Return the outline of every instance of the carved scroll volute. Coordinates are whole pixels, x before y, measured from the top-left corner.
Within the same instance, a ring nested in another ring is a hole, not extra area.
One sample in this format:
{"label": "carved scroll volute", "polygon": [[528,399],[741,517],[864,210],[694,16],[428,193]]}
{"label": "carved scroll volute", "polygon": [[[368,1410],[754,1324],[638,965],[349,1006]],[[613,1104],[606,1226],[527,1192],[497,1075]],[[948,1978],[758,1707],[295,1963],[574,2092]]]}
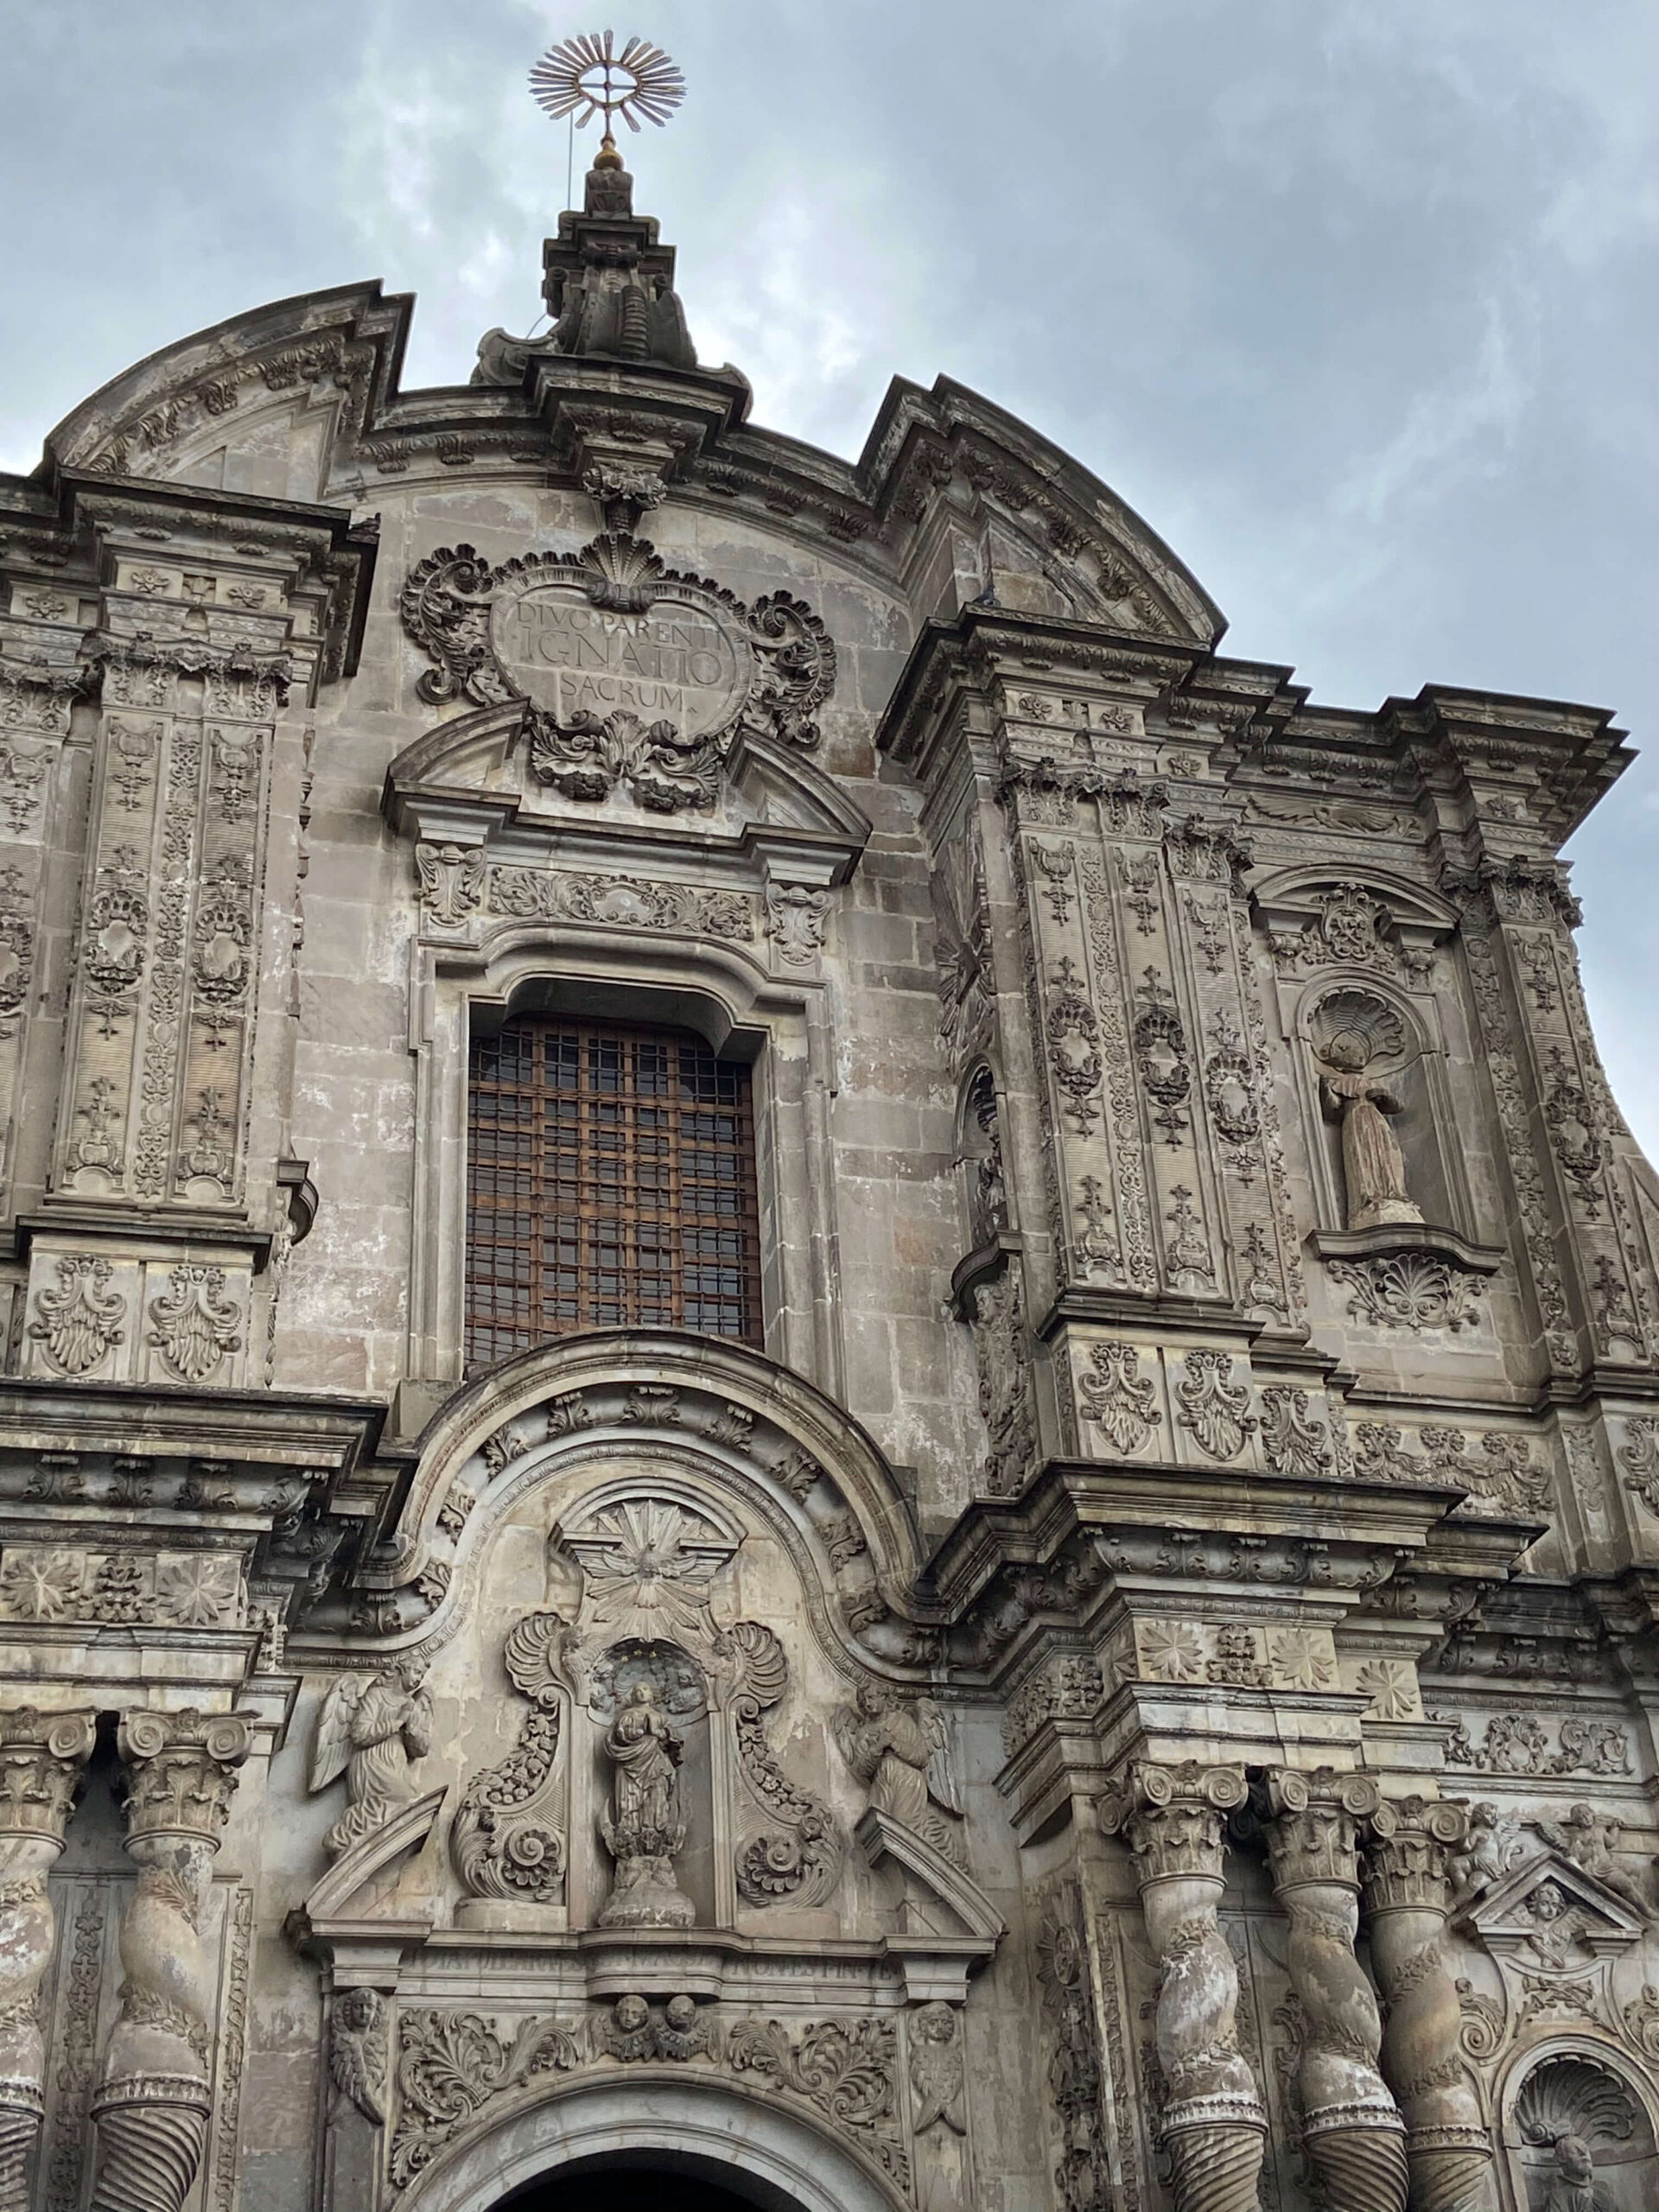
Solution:
{"label": "carved scroll volute", "polygon": [[175,1714],[133,1712],[122,1723],[118,1739],[125,1773],[129,1852],[139,1872],[120,1930],[121,2009],[108,2044],[92,2107],[99,2151],[92,2212],[178,2212],[200,2167],[210,2113],[214,2028],[214,1980],[199,1926],[207,1880],[251,1734],[245,1719],[186,1710]]}
{"label": "carved scroll volute", "polygon": [[45,2055],[37,2006],[38,1991],[53,1960],[56,1925],[44,1878],[62,1848],[67,1820],[94,1739],[95,1720],[91,1712],[46,1714],[23,1707],[0,1715],[0,2212],[22,2212],[28,2202],[26,2163],[41,2124],[43,2107]]}
{"label": "carved scroll volute", "polygon": [[1406,2122],[1412,2212],[1461,2212],[1479,2202],[1493,2150],[1459,2051],[1460,2012],[1457,1993],[1440,1948],[1449,1903],[1447,1853],[1466,1836],[1467,1814],[1457,1804],[1414,1797],[1382,1802],[1370,1820],[1363,1866],[1373,1963],[1388,2010],[1380,2063]]}
{"label": "carved scroll volute", "polygon": [[1248,1791],[1241,1770],[1188,1763],[1173,1768],[1136,1764],[1127,1783],[1102,1800],[1099,1823],[1107,1833],[1122,1832],[1135,1860],[1147,1927],[1160,1967],[1155,2044],[1166,2090],[1160,2131],[1170,2156],[1177,2212],[1254,2212],[1268,2124],[1257,2087],[1236,2041],[1238,1979],[1234,1956],[1219,1928],[1224,1815],[1243,1804]]}
{"label": "carved scroll volute", "polygon": [[1267,1838],[1275,1891],[1290,1923],[1288,1969],[1308,2026],[1299,2066],[1306,2150],[1330,2202],[1363,2212],[1404,2212],[1408,2181],[1403,2124],[1377,2069],[1382,2026],[1373,1992],[1354,1955],[1359,1881],[1356,1845],[1358,1821],[1376,1812],[1379,1795],[1372,1779],[1323,1770],[1312,1775],[1285,1770],[1267,1777]]}
{"label": "carved scroll volute", "polygon": [[504,1665],[515,1687],[529,1702],[514,1748],[504,1762],[469,1780],[450,1833],[451,1860],[467,1895],[457,1916],[462,1924],[483,1928],[563,1923],[567,1849],[565,1828],[558,1817],[558,1759],[564,1706],[569,1695],[565,1661],[575,1643],[574,1631],[560,1614],[552,1611],[531,1614],[515,1624],[505,1642]]}

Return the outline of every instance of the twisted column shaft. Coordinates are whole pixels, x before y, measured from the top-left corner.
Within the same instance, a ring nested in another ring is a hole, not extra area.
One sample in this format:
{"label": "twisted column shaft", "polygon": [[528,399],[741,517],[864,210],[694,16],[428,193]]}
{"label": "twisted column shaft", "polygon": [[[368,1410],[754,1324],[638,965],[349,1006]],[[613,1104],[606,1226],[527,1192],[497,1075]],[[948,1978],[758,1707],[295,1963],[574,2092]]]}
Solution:
{"label": "twisted column shaft", "polygon": [[1236,2037],[1237,1970],[1231,1951],[1219,1929],[1224,1815],[1245,1800],[1243,1772],[1189,1763],[1173,1768],[1137,1764],[1125,1785],[1102,1801],[1101,1826],[1109,1833],[1122,1831],[1134,1857],[1147,1931],[1161,1968],[1156,2012],[1156,2047],[1166,2087],[1160,2135],[1171,2157],[1177,2212],[1254,2212],[1266,2137],[1266,2113]]}
{"label": "twisted column shaft", "polygon": [[1414,1796],[1381,1803],[1370,1820],[1364,1871],[1373,1962],[1389,2010],[1380,2062],[1407,2124],[1411,2212],[1478,2212],[1485,2202],[1493,2152],[1459,2050],[1460,2011],[1455,1987],[1440,1948],[1449,1903],[1446,1853],[1465,1839],[1468,1815],[1460,1805]]}
{"label": "twisted column shaft", "polygon": [[92,2212],[178,2212],[199,2171],[211,2111],[214,1997],[213,1974],[198,1924],[206,1885],[250,1737],[246,1721],[187,1711],[175,1714],[134,1712],[123,1721],[118,1738],[127,1786],[128,1850],[138,1870],[135,1892],[122,1921],[120,2012],[111,2036],[92,2110],[99,2148],[92,2201]]}
{"label": "twisted column shaft", "polygon": [[56,1922],[44,1878],[62,1848],[67,1821],[96,1732],[92,1713],[45,1713],[23,1707],[0,1715],[0,2212],[24,2212],[28,2203],[26,2164],[39,2131],[44,2107],[45,2050],[38,2014],[39,1992],[55,1951]]}
{"label": "twisted column shaft", "polygon": [[1311,1775],[1285,1770],[1267,1777],[1267,1836],[1275,1892],[1290,1923],[1288,1971],[1306,2024],[1299,2070],[1305,2148],[1330,2202],[1349,2212],[1405,2212],[1408,2183],[1403,2123],[1377,2068],[1382,2029],[1375,1997],[1354,1954],[1359,1880],[1356,1846],[1358,1818],[1376,1811],[1376,1785],[1367,1778],[1321,1770]]}

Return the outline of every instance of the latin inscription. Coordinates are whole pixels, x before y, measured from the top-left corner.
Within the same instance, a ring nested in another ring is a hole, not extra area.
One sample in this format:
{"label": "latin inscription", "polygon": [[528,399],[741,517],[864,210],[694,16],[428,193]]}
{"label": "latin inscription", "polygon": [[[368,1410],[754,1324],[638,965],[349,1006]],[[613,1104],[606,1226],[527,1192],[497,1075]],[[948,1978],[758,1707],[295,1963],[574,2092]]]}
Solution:
{"label": "latin inscription", "polygon": [[687,739],[713,734],[730,722],[747,684],[750,658],[747,645],[702,607],[664,598],[642,615],[630,615],[595,608],[580,591],[554,584],[498,599],[493,619],[493,639],[498,657],[516,684],[537,704],[564,722],[582,709],[602,717],[626,709],[648,722],[666,719]]}

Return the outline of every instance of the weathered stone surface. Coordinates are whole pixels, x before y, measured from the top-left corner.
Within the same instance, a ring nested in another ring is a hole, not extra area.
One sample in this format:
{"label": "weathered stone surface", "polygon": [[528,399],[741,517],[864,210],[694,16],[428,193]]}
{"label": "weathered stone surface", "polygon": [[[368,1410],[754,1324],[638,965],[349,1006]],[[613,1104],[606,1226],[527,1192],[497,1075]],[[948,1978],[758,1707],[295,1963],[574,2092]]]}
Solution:
{"label": "weathered stone surface", "polygon": [[[741,378],[696,363],[658,234],[607,168],[549,251],[554,336],[487,341],[471,389],[397,391],[409,302],[352,286],[256,310],[117,378],[54,433],[51,471],[0,483],[0,2207],[479,2212],[571,2153],[701,2155],[805,2208],[1162,2212],[1517,2206],[1589,2187],[1630,2208],[1659,2196],[1653,1574],[1659,1563],[1659,1189],[1611,1101],[1584,1010],[1561,845],[1630,757],[1599,710],[1445,689],[1338,715],[1271,668],[1222,655],[1219,611],[1151,531],[1078,462],[960,386],[894,385],[856,464],[752,428]],[[764,1343],[618,1325],[466,1371],[469,1040],[527,1007],[686,1025],[753,1064]]]}

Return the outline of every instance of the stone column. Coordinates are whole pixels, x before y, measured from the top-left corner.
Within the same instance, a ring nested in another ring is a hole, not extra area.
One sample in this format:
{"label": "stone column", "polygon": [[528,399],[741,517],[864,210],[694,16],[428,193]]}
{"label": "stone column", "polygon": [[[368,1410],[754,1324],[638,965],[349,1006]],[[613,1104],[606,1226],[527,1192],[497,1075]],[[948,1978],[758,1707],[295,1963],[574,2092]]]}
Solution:
{"label": "stone column", "polygon": [[209,1872],[251,1736],[245,1720],[186,1710],[175,1714],[136,1711],[124,1719],[118,1739],[126,1776],[128,1851],[139,1872],[120,1929],[121,2010],[110,2037],[92,2107],[99,2154],[91,2212],[177,2212],[197,2176],[210,2117],[214,2029],[214,1977],[198,1927]]}
{"label": "stone column", "polygon": [[44,1877],[62,1849],[67,1820],[96,1734],[92,1713],[43,1713],[25,1706],[0,1714],[0,2212],[24,2212],[28,2203],[26,2164],[40,2128],[44,2102],[45,2050],[38,2012],[39,1987],[52,1961],[57,1931]]}
{"label": "stone column", "polygon": [[1147,1931],[1160,1967],[1155,2024],[1157,2053],[1166,2087],[1160,2136],[1171,2159],[1177,2212],[1255,2212],[1268,2120],[1252,2073],[1238,2049],[1236,2024],[1239,1980],[1232,1952],[1218,1929],[1217,1910],[1223,1891],[1224,1816],[1246,1802],[1246,1784],[1241,1770],[1187,1763],[1171,1768],[1141,1763],[1100,1804],[1100,1825],[1106,1833],[1122,1831],[1135,1859]]}
{"label": "stone column", "polygon": [[1275,1893],[1289,1920],[1288,1971],[1307,2024],[1299,2069],[1305,2147],[1329,2202],[1351,2212],[1405,2212],[1408,2181],[1403,2123],[1377,2069],[1382,2030],[1376,1999],[1353,1952],[1358,1915],[1357,1822],[1378,1810],[1378,1790],[1372,1779],[1325,1769],[1312,1774],[1281,1770],[1268,1777],[1266,1833]]}
{"label": "stone column", "polygon": [[1443,1961],[1440,1946],[1450,1899],[1446,1855],[1466,1835],[1467,1813],[1459,1804],[1414,1796],[1382,1802],[1370,1820],[1364,1871],[1373,1962],[1389,2012],[1381,2052],[1382,2070],[1397,2101],[1407,2126],[1411,2212],[1474,2212],[1486,2202],[1492,2147],[1459,2052],[1460,2012],[1453,1981]]}

